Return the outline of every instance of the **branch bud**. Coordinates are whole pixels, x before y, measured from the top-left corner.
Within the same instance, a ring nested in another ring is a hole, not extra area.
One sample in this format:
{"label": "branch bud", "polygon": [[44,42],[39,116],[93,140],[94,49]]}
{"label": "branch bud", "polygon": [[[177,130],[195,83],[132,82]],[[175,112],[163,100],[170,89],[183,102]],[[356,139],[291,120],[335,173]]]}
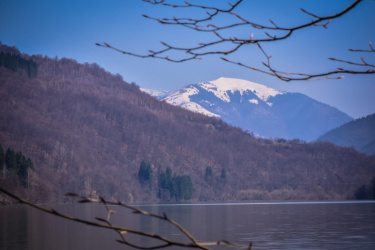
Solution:
{"label": "branch bud", "polygon": [[372,44],[370,40],[368,43],[371,50],[375,52],[374,47],[373,49]]}

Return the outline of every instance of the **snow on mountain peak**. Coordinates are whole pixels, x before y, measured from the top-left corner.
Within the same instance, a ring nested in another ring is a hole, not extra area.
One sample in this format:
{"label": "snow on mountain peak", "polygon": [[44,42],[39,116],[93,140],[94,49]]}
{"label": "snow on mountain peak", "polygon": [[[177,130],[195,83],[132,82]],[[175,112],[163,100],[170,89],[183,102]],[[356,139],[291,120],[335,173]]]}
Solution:
{"label": "snow on mountain peak", "polygon": [[[190,85],[176,91],[168,93],[165,97],[163,92],[147,90],[142,90],[158,98],[159,99],[194,112],[222,119],[232,125],[247,130],[266,138],[284,138],[291,139],[298,138],[304,140],[313,140],[323,133],[346,122],[352,120],[347,115],[325,104],[320,103],[302,94],[282,92],[263,85],[245,80],[222,77],[216,80]],[[305,113],[310,113],[307,118]]]}
{"label": "snow on mountain peak", "polygon": [[141,88],[140,90],[154,97],[162,99],[163,98],[170,94],[170,91],[160,91],[156,90],[148,89]]}
{"label": "snow on mountain peak", "polygon": [[188,86],[174,92],[165,98],[166,101],[171,104],[176,105],[180,105],[185,104],[190,102],[190,96],[199,93],[199,90],[191,85]]}
{"label": "snow on mountain peak", "polygon": [[199,90],[195,87],[192,85],[190,85],[186,87],[176,91],[171,94],[165,98],[163,99],[167,102],[173,105],[180,106],[194,112],[201,113],[205,115],[210,116],[220,117],[220,116],[209,111],[205,109],[201,106],[195,102],[191,102],[190,97],[191,96],[199,93]]}
{"label": "snow on mountain peak", "polygon": [[235,94],[238,90],[242,96],[250,91],[260,99],[254,98],[247,100],[251,103],[258,105],[260,100],[264,101],[268,106],[272,106],[272,103],[268,102],[269,97],[278,95],[284,93],[260,84],[240,79],[220,77],[220,79],[187,86],[183,88],[173,92],[149,90],[147,89],[140,89],[143,91],[159,99],[176,106],[179,106],[194,112],[201,113],[208,116],[221,117],[220,115],[207,110],[211,108],[204,108],[205,104],[212,106],[208,101],[203,99],[199,103],[191,101],[190,97],[199,94],[200,88],[212,93],[224,102],[230,103],[230,98],[229,93]]}
{"label": "snow on mountain peak", "polygon": [[220,77],[222,78],[209,82],[199,83],[198,86],[212,93],[216,96],[222,100],[226,102],[230,102],[230,98],[228,94],[229,90],[232,93],[239,91],[242,96],[244,92],[250,91],[254,93],[258,98],[266,102],[270,96],[275,96],[283,93],[283,92],[270,88],[266,86],[245,80],[240,79],[230,78]]}

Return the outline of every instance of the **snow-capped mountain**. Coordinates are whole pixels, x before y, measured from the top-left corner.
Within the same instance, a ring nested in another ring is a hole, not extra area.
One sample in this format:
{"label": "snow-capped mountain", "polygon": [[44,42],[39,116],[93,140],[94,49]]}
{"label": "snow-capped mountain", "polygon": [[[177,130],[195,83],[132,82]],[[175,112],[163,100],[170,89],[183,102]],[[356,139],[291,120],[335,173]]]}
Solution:
{"label": "snow-capped mountain", "polygon": [[161,100],[165,100],[168,103],[210,116],[214,116],[222,119],[232,125],[249,131],[266,138],[281,138],[292,139],[296,138],[309,141],[314,140],[319,136],[332,129],[352,120],[352,118],[335,108],[317,101],[303,94],[297,93],[291,93],[279,91],[260,84],[240,79],[226,78],[221,77],[217,80],[190,85],[174,92],[153,92],[149,90],[143,90]]}
{"label": "snow-capped mountain", "polygon": [[172,92],[168,91],[162,91],[147,89],[141,88],[142,91],[147,93],[152,96],[156,97],[158,99],[162,99],[167,96]]}

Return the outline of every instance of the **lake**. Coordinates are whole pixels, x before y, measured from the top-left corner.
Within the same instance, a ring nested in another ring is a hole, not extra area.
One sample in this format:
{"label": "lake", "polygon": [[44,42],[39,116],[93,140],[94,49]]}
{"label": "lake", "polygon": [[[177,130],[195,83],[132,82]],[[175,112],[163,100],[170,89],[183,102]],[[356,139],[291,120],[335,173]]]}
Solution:
{"label": "lake", "polygon": [[[200,241],[208,241],[227,240],[247,244],[252,240],[254,249],[375,249],[375,201],[367,202],[311,202],[245,203],[198,204],[166,204],[136,205],[141,209],[159,214],[165,213],[172,219],[178,222],[189,231]],[[60,250],[83,249],[130,249],[114,240],[119,238],[115,233],[65,220],[23,205],[0,207],[0,250],[27,249],[56,249]],[[176,240],[187,241],[182,235],[180,231],[163,222],[140,215],[132,214],[117,207],[110,207],[117,212],[111,216],[112,224],[157,233]],[[78,216],[88,219],[96,217],[106,217],[106,212],[103,206],[92,204],[70,204],[68,205],[52,205],[56,210],[74,216]],[[154,244],[151,240],[129,235],[128,239],[136,244]],[[234,249],[227,247],[217,247],[214,249]],[[175,247],[167,249],[183,249]]]}

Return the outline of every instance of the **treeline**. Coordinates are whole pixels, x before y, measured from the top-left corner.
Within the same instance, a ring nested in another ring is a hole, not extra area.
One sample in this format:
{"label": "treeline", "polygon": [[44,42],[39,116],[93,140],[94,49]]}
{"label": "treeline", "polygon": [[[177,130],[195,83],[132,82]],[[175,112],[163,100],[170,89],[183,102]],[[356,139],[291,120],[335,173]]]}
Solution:
{"label": "treeline", "polygon": [[172,200],[180,201],[181,200],[191,200],[194,190],[192,182],[190,176],[186,175],[180,175],[172,174],[172,170],[168,167],[165,172],[159,169],[158,174],[158,189],[159,187],[158,195],[159,199],[164,200],[168,199],[168,195]]}
{"label": "treeline", "polygon": [[358,200],[375,200],[375,177],[373,177],[373,178],[369,185],[363,185],[356,190],[354,194],[354,198]]}
{"label": "treeline", "polygon": [[35,77],[37,74],[37,64],[36,62],[32,60],[28,60],[23,58],[19,55],[1,52],[0,53],[0,66],[10,69],[16,72],[21,71],[25,71],[29,77]]}
{"label": "treeline", "polygon": [[29,189],[30,184],[29,171],[34,169],[33,164],[30,158],[26,158],[21,151],[17,152],[10,148],[8,148],[5,153],[1,144],[0,145],[0,175],[2,179],[12,178],[10,172],[8,177],[8,172],[11,171],[17,175],[21,185]]}
{"label": "treeline", "polygon": [[[158,168],[157,175],[158,176],[154,177],[152,168],[150,163],[146,163],[145,161],[142,161],[139,168],[138,173],[138,180],[142,187],[151,190],[156,186],[158,199],[165,201],[173,200],[174,201],[189,200],[192,198],[194,191],[193,183],[189,175],[181,175],[173,174],[171,168],[168,166],[164,172],[161,168]],[[207,166],[205,170],[204,175],[201,176],[208,185],[208,188],[212,188],[216,190],[221,190],[225,186],[226,182],[227,175],[226,170],[222,168],[219,175],[215,175],[213,170],[211,166]]]}
{"label": "treeline", "polygon": [[[158,169],[157,179],[158,197],[159,199],[164,201],[169,200],[179,201],[184,200],[191,200],[194,190],[192,182],[190,176],[186,175],[182,175],[172,174],[172,169],[168,167],[165,171]],[[153,172],[150,164],[142,160],[138,173],[138,179],[142,187],[152,188],[153,182]]]}

